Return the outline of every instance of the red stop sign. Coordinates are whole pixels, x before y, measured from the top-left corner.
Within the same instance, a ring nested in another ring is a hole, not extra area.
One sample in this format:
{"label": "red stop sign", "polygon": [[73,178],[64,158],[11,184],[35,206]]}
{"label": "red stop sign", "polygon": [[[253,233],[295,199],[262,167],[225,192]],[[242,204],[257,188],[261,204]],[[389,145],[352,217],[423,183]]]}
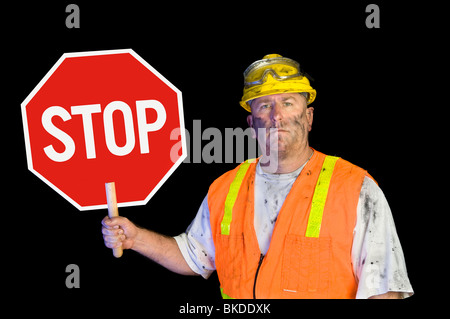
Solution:
{"label": "red stop sign", "polygon": [[80,210],[106,208],[105,182],[115,182],[118,206],[145,205],[186,156],[186,151],[181,92],[132,50],[122,50],[99,51],[64,54],[21,105],[28,165],[30,170]]}

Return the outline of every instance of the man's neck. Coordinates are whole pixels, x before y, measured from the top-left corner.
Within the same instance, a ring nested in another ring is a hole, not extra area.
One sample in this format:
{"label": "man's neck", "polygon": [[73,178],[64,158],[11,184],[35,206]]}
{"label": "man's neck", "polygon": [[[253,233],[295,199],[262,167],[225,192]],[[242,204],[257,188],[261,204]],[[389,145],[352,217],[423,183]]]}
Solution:
{"label": "man's neck", "polygon": [[277,156],[274,160],[272,155],[269,159],[263,156],[261,163],[261,167],[264,172],[275,174],[284,174],[292,172],[296,170],[306,163],[312,156],[314,150],[307,145],[302,151],[292,155],[293,156]]}

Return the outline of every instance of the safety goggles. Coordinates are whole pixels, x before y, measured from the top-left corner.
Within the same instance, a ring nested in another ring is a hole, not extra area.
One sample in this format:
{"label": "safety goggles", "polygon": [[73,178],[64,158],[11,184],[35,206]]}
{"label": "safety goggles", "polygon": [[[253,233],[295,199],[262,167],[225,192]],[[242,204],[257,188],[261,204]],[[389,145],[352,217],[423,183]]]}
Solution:
{"label": "safety goggles", "polygon": [[273,78],[277,80],[282,81],[298,77],[306,76],[308,79],[310,78],[306,73],[302,71],[299,64],[295,61],[288,58],[282,57],[274,57],[274,58],[259,60],[253,63],[245,70],[244,75],[244,83],[245,87],[250,87],[263,84],[266,80],[268,75],[271,74]]}

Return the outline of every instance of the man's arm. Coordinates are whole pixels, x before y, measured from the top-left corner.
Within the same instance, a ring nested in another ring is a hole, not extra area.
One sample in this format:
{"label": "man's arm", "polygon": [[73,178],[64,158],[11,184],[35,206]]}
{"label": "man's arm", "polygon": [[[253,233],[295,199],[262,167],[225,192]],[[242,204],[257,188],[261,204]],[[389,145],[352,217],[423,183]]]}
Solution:
{"label": "man's arm", "polygon": [[398,292],[394,292],[390,291],[389,292],[379,295],[375,295],[368,298],[369,299],[403,299],[402,294]]}
{"label": "man's arm", "polygon": [[373,298],[383,299],[390,298],[406,298],[414,293],[408,278],[405,261],[402,248],[396,230],[391,210],[382,191],[372,179],[366,177],[362,186],[357,211],[357,221],[354,233],[352,252],[352,261],[356,277],[358,280],[358,289],[356,298],[360,299]]}
{"label": "man's arm", "polygon": [[138,227],[125,217],[112,217],[114,218],[105,217],[102,221],[102,231],[106,248],[114,248],[122,246],[123,249],[132,249],[145,256],[155,262],[176,273],[184,275],[197,275],[188,265],[182,255],[174,238],[167,236],[142,228]]}

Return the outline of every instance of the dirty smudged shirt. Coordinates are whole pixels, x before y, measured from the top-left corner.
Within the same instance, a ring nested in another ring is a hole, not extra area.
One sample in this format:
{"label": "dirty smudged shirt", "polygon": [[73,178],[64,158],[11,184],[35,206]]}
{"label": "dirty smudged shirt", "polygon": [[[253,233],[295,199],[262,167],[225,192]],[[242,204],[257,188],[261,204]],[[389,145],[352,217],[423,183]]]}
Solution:
{"label": "dirty smudged shirt", "polygon": [[[371,179],[366,177],[363,183],[357,208],[357,221],[355,225],[352,251],[351,255],[354,273],[358,281],[358,288],[356,298],[362,299],[392,291],[403,292],[403,297],[409,297],[413,292],[407,274],[403,252],[396,231],[391,211],[384,195],[376,183]],[[294,172],[286,174],[269,174],[262,171],[259,162],[256,169],[255,184],[255,208],[254,225],[260,249],[263,254],[267,252],[276,220],[281,207],[294,182],[302,170],[304,165]],[[185,232],[175,237],[177,243],[184,258],[192,270],[207,279],[215,269],[215,249],[211,231],[208,203],[206,195],[196,216]]]}

